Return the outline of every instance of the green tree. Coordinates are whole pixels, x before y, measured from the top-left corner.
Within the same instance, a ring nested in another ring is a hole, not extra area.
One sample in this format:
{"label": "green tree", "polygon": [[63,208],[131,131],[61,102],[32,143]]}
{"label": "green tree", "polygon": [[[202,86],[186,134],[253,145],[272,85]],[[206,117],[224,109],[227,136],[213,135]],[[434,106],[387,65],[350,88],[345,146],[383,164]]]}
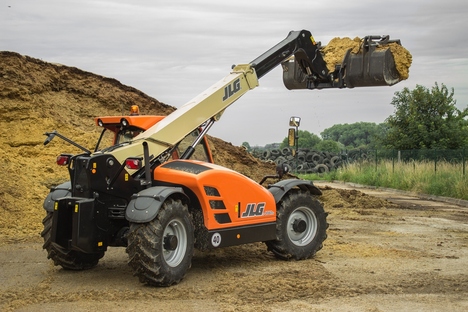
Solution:
{"label": "green tree", "polygon": [[440,88],[437,83],[430,90],[418,84],[414,90],[405,88],[400,92],[396,92],[392,100],[391,104],[395,106],[395,113],[386,119],[387,129],[385,136],[382,141],[385,146],[389,148],[400,149],[429,149],[433,148],[448,149],[455,149],[467,146],[468,140],[468,125],[467,121],[468,111],[468,107],[461,110],[456,107],[456,100],[453,99],[454,92],[453,87],[450,92],[443,83]]}
{"label": "green tree", "polygon": [[336,124],[331,127],[324,130],[321,134],[323,140],[332,140],[338,142],[342,144],[348,148],[355,148],[365,146],[371,146],[376,136],[379,132],[379,125],[369,122],[357,122],[359,123],[347,124]]}
{"label": "green tree", "polygon": [[327,152],[338,153],[340,152],[340,148],[339,143],[333,140],[322,140],[322,141],[318,143],[315,147],[316,150],[321,151]]}
{"label": "green tree", "polygon": [[[306,130],[298,130],[298,147],[301,148],[308,148],[310,149],[315,147],[318,143],[322,141],[321,138],[314,134]],[[280,148],[283,148],[288,146],[288,139],[289,138],[285,137],[280,146]]]}

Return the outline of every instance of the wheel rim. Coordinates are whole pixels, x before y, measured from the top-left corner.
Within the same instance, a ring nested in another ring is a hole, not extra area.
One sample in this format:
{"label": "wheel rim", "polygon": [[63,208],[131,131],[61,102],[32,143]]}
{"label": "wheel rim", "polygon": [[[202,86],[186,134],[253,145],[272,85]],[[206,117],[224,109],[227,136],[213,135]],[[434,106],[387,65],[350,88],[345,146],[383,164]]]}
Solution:
{"label": "wheel rim", "polygon": [[304,246],[310,243],[314,238],[316,234],[318,226],[318,222],[316,217],[312,210],[306,207],[299,207],[291,213],[288,219],[288,223],[287,232],[289,239],[294,245],[299,246]]}
{"label": "wheel rim", "polygon": [[[179,265],[182,261],[185,256],[187,249],[187,232],[185,227],[183,223],[178,219],[174,219],[168,223],[164,231],[163,242],[163,254],[165,262],[170,266],[175,267]],[[167,248],[165,241],[169,239],[168,238],[172,238],[169,240],[172,241],[171,248]],[[174,246],[174,244],[174,236],[176,242]]]}

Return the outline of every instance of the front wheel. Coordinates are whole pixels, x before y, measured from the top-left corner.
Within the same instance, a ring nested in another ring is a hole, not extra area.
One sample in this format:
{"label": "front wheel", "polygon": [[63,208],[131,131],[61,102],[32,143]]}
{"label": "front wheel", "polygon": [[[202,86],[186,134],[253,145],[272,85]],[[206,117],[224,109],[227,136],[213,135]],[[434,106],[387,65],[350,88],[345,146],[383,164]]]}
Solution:
{"label": "front wheel", "polygon": [[277,239],[266,242],[268,249],[274,253],[276,257],[285,260],[293,259],[300,260],[309,258],[315,255],[323,246],[323,242],[327,237],[326,231],[328,224],[326,220],[327,214],[324,210],[320,202],[308,192],[298,191],[294,190],[285,196],[278,204],[276,233]]}
{"label": "front wheel", "polygon": [[188,211],[187,205],[183,204],[180,200],[169,198],[162,206],[155,219],[147,223],[140,224],[136,223],[131,223],[128,239],[128,243],[127,252],[129,256],[129,264],[133,269],[134,275],[139,277],[140,282],[156,286],[168,286],[176,284],[182,280],[191,266],[194,244],[194,231],[192,222],[192,218]]}

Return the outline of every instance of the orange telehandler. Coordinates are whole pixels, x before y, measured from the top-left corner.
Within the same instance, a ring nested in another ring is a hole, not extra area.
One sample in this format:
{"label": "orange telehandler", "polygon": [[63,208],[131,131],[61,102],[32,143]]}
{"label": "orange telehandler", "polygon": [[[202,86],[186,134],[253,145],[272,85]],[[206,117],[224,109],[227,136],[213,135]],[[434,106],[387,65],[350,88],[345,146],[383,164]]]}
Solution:
{"label": "orange telehandler", "polygon": [[[43,223],[44,248],[55,264],[71,270],[87,269],[96,265],[109,246],[125,246],[129,257],[129,264],[142,283],[159,286],[169,286],[181,281],[190,267],[194,248],[204,250],[255,242],[265,242],[268,249],[278,258],[299,260],[311,257],[320,249],[327,236],[327,215],[317,197],[322,193],[312,182],[298,179],[282,179],[286,167],[279,165],[277,169],[277,182],[266,187],[232,170],[213,164],[205,136],[213,123],[219,120],[225,109],[248,91],[258,86],[258,80],[278,65],[282,65],[284,85],[289,89],[349,88],[367,86],[389,86],[400,81],[392,55],[388,49],[375,49],[391,42],[387,36],[369,36],[364,39],[359,53],[354,54],[349,52],[333,72],[329,72],[321,54],[321,49],[308,30],[290,32],[286,38],[248,64],[234,65],[230,74],[166,117],[128,116],[96,118],[96,124],[115,133],[113,145],[103,148],[99,147],[99,142],[93,152],[81,147],[83,153],[77,155],[63,154],[59,156],[60,164],[68,166],[70,181],[52,188],[43,205],[47,213]],[[56,135],[76,144],[54,131],[47,134],[46,145]],[[204,157],[193,159],[201,145]],[[151,121],[143,125],[144,118]]]}

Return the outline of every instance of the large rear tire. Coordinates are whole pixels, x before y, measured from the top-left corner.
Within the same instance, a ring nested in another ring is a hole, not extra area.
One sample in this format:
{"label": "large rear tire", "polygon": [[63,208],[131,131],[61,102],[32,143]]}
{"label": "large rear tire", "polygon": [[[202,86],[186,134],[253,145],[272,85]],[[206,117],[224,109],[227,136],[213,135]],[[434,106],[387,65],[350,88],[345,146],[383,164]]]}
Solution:
{"label": "large rear tire", "polygon": [[43,248],[47,251],[47,258],[53,260],[54,264],[68,270],[84,270],[92,268],[96,266],[101,258],[104,256],[104,252],[89,254],[67,249],[51,241],[53,213],[48,212],[43,221],[44,230],[40,233],[44,240]]}
{"label": "large rear tire", "polygon": [[326,231],[328,224],[326,220],[327,214],[324,210],[320,202],[309,193],[298,190],[293,190],[285,196],[277,205],[277,222],[276,231],[277,239],[266,242],[268,249],[274,253],[277,258],[284,260],[291,260],[289,259],[302,260],[312,257],[323,247],[323,242],[327,237]]}
{"label": "large rear tire", "polygon": [[160,209],[156,218],[149,222],[140,224],[136,223],[131,223],[128,238],[127,252],[129,256],[129,264],[132,268],[135,276],[139,277],[140,282],[155,286],[170,286],[179,283],[185,276],[188,270],[190,269],[194,246],[194,231],[192,218],[188,211],[187,205],[183,204],[180,200],[169,198],[164,203]]}

